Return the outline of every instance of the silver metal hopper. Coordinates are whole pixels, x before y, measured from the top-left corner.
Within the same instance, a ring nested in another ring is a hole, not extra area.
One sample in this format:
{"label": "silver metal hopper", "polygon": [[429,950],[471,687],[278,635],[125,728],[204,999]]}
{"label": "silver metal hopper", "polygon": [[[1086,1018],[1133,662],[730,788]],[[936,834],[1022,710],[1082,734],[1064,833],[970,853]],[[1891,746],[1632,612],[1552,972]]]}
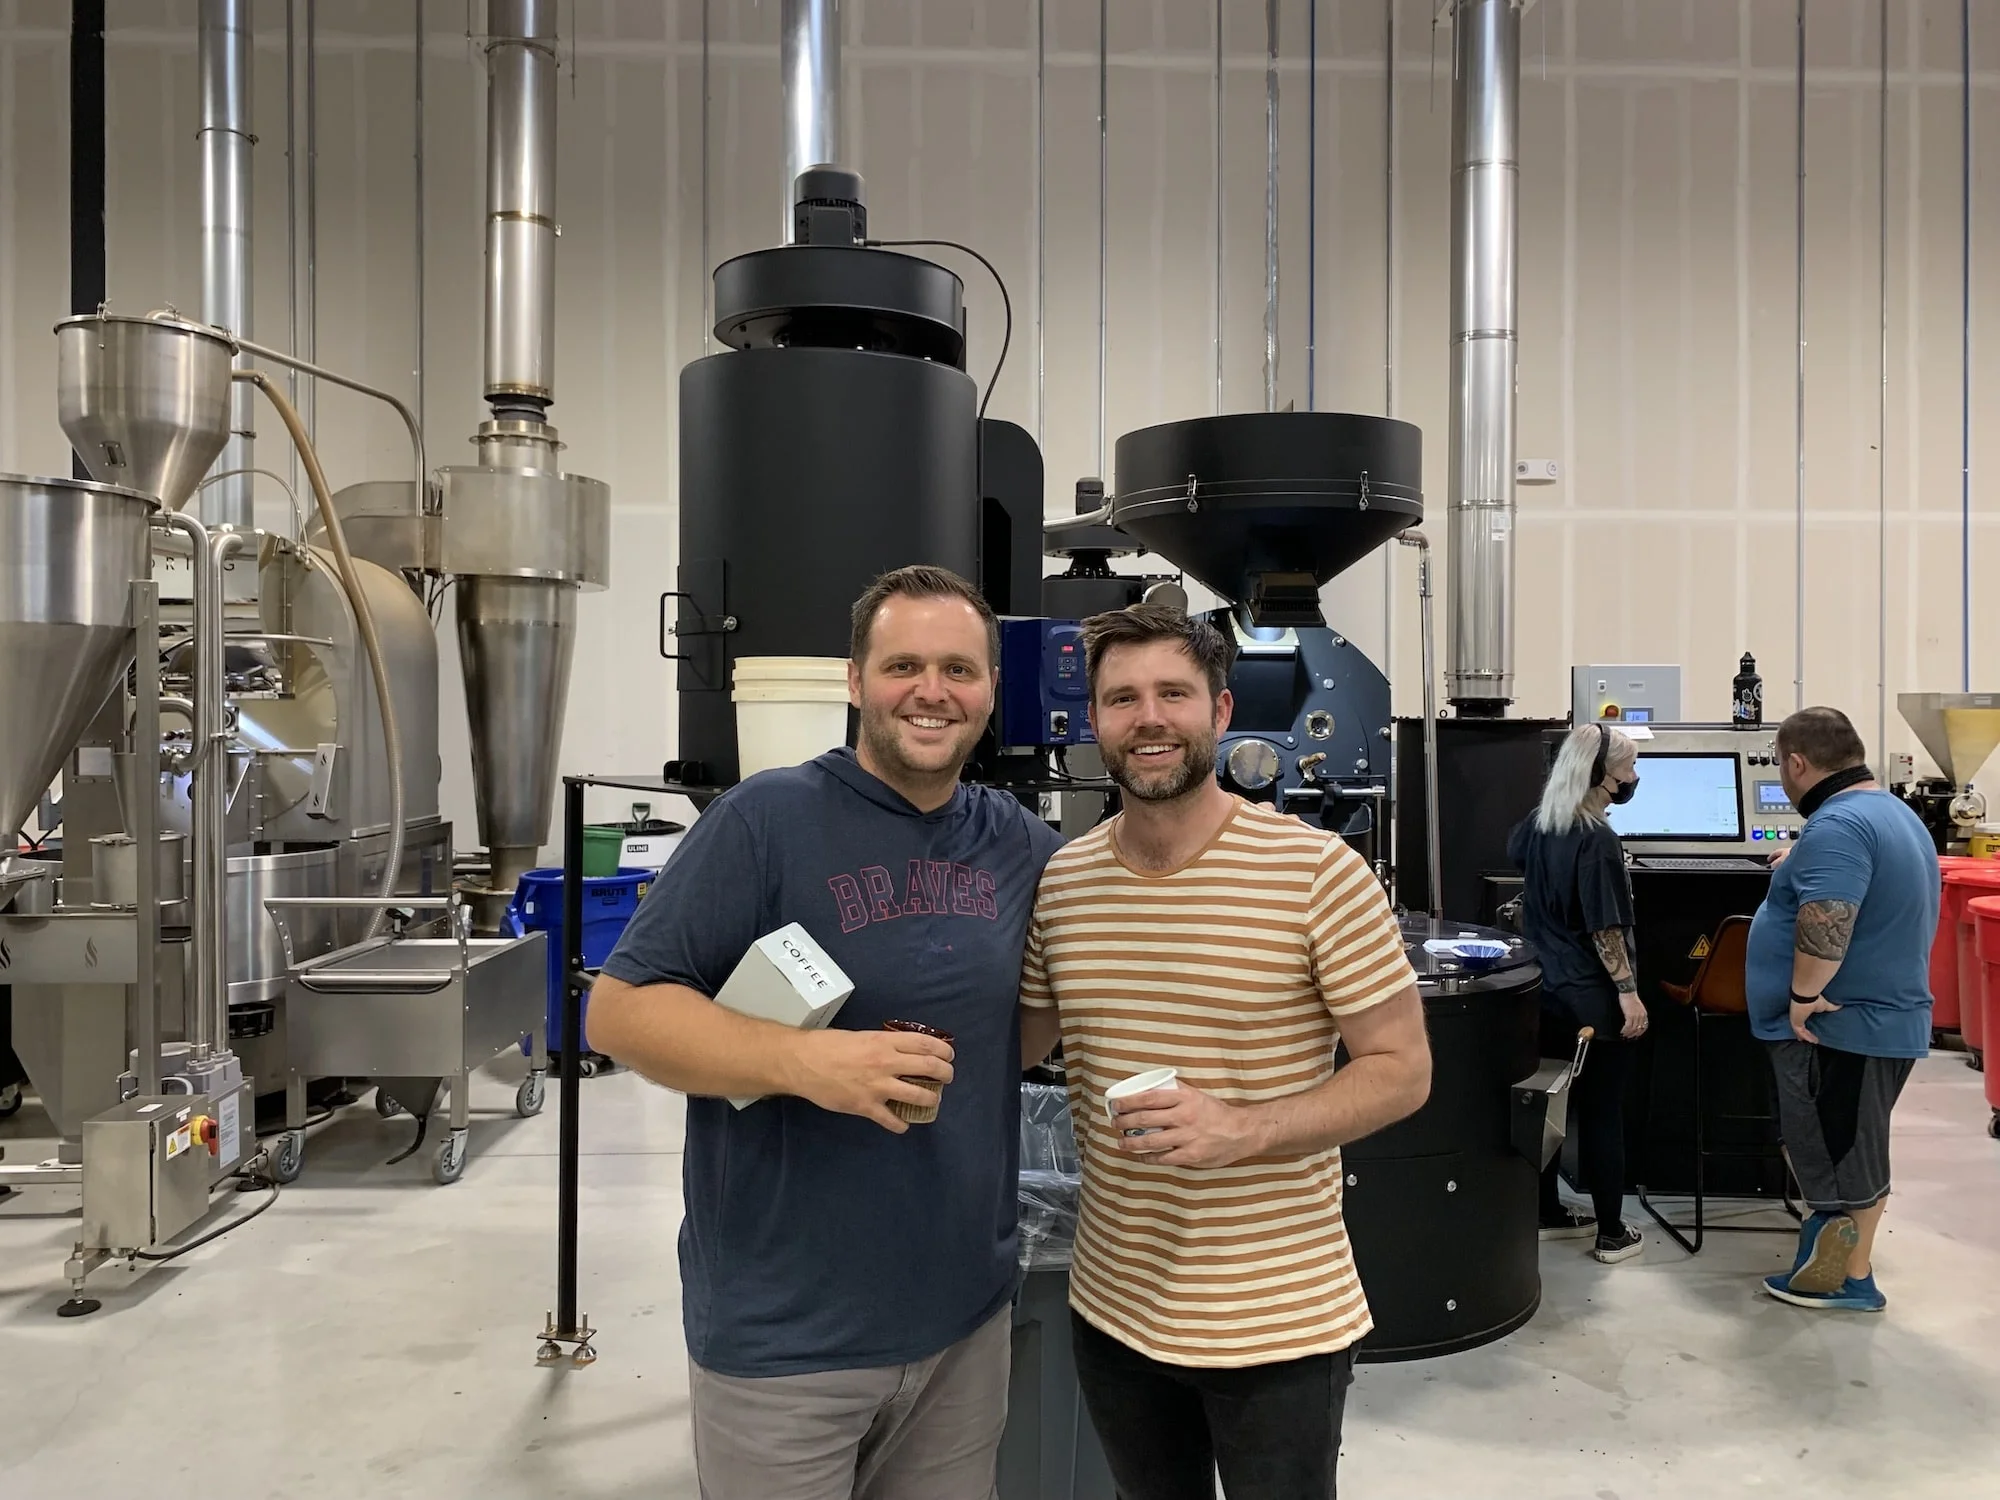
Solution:
{"label": "silver metal hopper", "polygon": [[0,703],[9,706],[0,713],[0,840],[11,842],[132,659],[130,583],[150,575],[148,525],[155,501],[131,490],[83,481],[0,475]]}
{"label": "silver metal hopper", "polygon": [[223,331],[188,322],[169,310],[144,317],[99,314],[75,316],[58,323],[58,403],[60,424],[94,479],[156,497],[167,511],[179,512],[222,450],[230,434],[231,369],[236,347]]}
{"label": "silver metal hopper", "polygon": [[1957,787],[1964,788],[1978,773],[2000,741],[2000,694],[1901,693],[1896,699],[1899,712],[1944,774]]}

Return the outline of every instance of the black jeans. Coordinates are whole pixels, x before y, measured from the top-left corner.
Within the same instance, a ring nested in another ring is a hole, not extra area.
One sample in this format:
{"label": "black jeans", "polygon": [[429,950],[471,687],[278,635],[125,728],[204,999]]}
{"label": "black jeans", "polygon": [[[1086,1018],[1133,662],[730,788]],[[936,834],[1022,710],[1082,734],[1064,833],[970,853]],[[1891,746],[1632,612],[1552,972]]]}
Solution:
{"label": "black jeans", "polygon": [[[1577,1134],[1581,1184],[1591,1197],[1599,1234],[1615,1236],[1623,1231],[1622,1209],[1626,1179],[1623,1108],[1630,1072],[1632,1047],[1613,1030],[1600,1026],[1591,1044],[1581,1076],[1572,1085],[1568,1127]],[[1543,1021],[1543,1056],[1554,1058],[1573,1055],[1577,1025],[1566,1016],[1545,1009]],[[1561,1212],[1557,1182],[1560,1155],[1544,1171],[1541,1187],[1541,1212],[1546,1220]]]}
{"label": "black jeans", "polygon": [[1073,1354],[1082,1391],[1121,1500],[1214,1500],[1217,1469],[1227,1500],[1334,1500],[1345,1396],[1352,1379],[1351,1351],[1259,1366],[1229,1369],[1183,1367],[1157,1362],[1103,1333],[1072,1312]]}

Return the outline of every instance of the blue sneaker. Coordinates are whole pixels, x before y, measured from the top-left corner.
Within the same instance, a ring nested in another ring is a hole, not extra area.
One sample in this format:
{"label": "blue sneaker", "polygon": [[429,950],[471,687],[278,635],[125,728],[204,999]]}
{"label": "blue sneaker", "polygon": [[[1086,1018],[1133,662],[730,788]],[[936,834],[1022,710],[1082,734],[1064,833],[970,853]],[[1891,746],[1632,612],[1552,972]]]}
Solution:
{"label": "blue sneaker", "polygon": [[1797,1289],[1789,1273],[1776,1273],[1764,1279],[1763,1285],[1768,1294],[1779,1300],[1795,1306],[1842,1311],[1879,1312],[1886,1308],[1886,1297],[1877,1289],[1872,1274],[1864,1278],[1845,1278],[1839,1290],[1821,1293],[1804,1292]]}
{"label": "blue sneaker", "polygon": [[1802,1224],[1793,1269],[1780,1277],[1792,1291],[1817,1295],[1836,1293],[1846,1279],[1845,1269],[1850,1254],[1858,1242],[1858,1230],[1851,1217],[1845,1214],[1813,1213]]}

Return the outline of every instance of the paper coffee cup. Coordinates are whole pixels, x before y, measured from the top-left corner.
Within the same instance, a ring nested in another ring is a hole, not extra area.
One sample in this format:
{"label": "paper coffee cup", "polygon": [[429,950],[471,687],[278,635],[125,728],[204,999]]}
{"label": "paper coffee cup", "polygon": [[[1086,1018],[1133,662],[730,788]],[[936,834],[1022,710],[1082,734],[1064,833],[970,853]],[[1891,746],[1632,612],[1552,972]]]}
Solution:
{"label": "paper coffee cup", "polygon": [[[908,1124],[925,1124],[934,1122],[937,1118],[942,1085],[937,1079],[925,1076],[902,1076],[901,1081],[917,1085],[930,1091],[933,1098],[926,1104],[920,1106],[893,1099],[889,1103],[890,1111]],[[915,1022],[892,1019],[884,1023],[882,1029],[931,1036],[949,1045],[953,1043],[952,1033]]]}
{"label": "paper coffee cup", "polygon": [[[1146,1071],[1124,1079],[1106,1089],[1104,1099],[1106,1112],[1115,1127],[1119,1111],[1117,1105],[1119,1100],[1152,1091],[1177,1088],[1177,1069],[1169,1067]],[[1129,1137],[1154,1133],[1156,1128],[1123,1130],[1122,1134]]]}

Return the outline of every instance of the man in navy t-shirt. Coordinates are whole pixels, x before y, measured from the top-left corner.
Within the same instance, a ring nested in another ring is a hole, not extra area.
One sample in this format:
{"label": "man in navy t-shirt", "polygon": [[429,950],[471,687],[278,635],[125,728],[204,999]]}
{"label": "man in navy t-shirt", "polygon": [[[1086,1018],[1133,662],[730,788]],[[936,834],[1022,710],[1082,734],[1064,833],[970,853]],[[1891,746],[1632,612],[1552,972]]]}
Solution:
{"label": "man in navy t-shirt", "polygon": [[[688,1097],[680,1261],[697,1469],[703,1500],[988,1500],[1005,1417],[1016,1244],[1019,1079],[1018,984],[1024,935],[1042,868],[1061,838],[1008,795],[958,781],[995,703],[998,624],[973,585],[939,568],[907,568],[882,577],[856,604],[848,684],[860,717],[859,747],[752,777],[716,800],[695,823],[604,966],[589,1003],[592,1045]],[[711,1000],[755,940],[792,921],[802,924],[856,986],[828,1029],[800,1032],[726,1011]],[[935,1122],[908,1126],[890,1107],[937,1099]],[[953,1039],[882,1029],[887,1020],[913,1021]],[[728,1098],[766,1096],[738,1112]]]}
{"label": "man in navy t-shirt", "polygon": [[1811,707],[1787,717],[1775,735],[1785,790],[1807,822],[1793,851],[1779,866],[1753,924],[1746,961],[1746,991],[1752,1029],[1770,1050],[1776,1076],[1781,1134],[1809,1212],[1792,1269],[1765,1279],[1770,1294],[1795,1305],[1877,1312],[1886,1304],[1874,1281],[1871,1251],[1890,1187],[1890,1112],[1916,1060],[1927,1052],[1932,1021],[1927,963],[1939,913],[1939,868],[1932,840],[1915,813],[1873,780],[1862,741],[1844,713]]}

